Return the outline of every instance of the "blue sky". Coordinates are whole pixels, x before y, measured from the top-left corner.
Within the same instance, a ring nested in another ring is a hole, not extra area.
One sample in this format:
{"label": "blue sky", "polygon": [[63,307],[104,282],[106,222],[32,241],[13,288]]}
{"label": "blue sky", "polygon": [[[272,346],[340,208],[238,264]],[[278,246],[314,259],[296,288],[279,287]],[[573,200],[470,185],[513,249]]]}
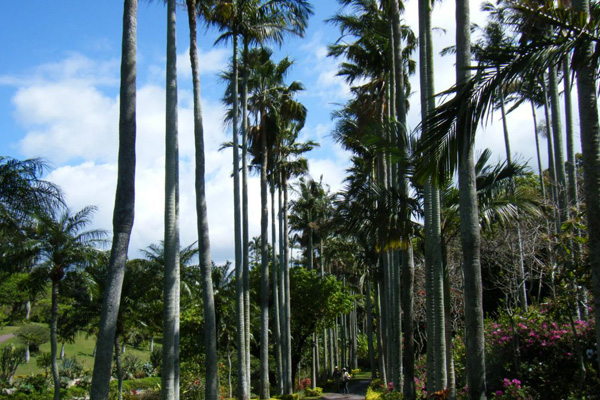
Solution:
{"label": "blue sky", "polygon": [[[43,157],[55,167],[47,178],[63,186],[70,207],[75,211],[91,203],[99,207],[94,224],[110,231],[115,188],[118,123],[118,98],[122,8],[122,1],[32,0],[5,2],[0,19],[0,57],[0,154],[18,158]],[[139,256],[137,250],[162,239],[164,124],[164,80],[166,11],[162,1],[140,2],[138,12],[138,159],[136,217],[130,256]],[[338,38],[337,28],[323,22],[340,9],[336,0],[313,1],[315,11],[304,38],[289,38],[281,49],[275,49],[275,60],[288,56],[296,61],[289,79],[302,81],[307,89],[299,98],[308,108],[308,118],[301,140],[313,139],[321,143],[321,147],[309,155],[311,174],[317,180],[320,176],[335,190],[339,190],[349,156],[331,141],[330,134],[334,124],[330,118],[331,112],[348,98],[348,87],[335,74],[338,61],[326,57],[327,46]],[[227,64],[232,49],[226,45],[212,46],[218,33],[201,29],[199,37],[203,106],[207,146],[208,202],[213,258],[219,262],[232,258],[232,215],[231,151],[217,151],[221,143],[230,140],[230,133],[222,124],[223,108],[220,102],[223,86],[216,76]],[[189,70],[187,17],[183,8],[178,13],[179,119],[181,155],[181,218],[182,246],[195,241],[195,214],[193,200],[193,171],[191,75]],[[513,151],[533,160],[533,136],[530,117],[527,110],[518,110],[509,121]],[[453,37],[453,2],[446,2],[434,10],[434,25],[446,29],[446,34],[436,33],[435,43],[438,50],[451,44]],[[436,57],[436,83],[438,90],[446,89],[454,80],[453,57]],[[479,147],[491,147],[498,158],[504,155],[502,136],[498,132],[499,123],[479,133]],[[412,79],[414,105],[409,116],[410,129],[418,124],[418,76]],[[259,202],[258,180],[255,176],[250,183],[250,210],[258,210]],[[407,1],[406,21],[416,29],[416,0]],[[259,233],[259,213],[250,211],[251,236]],[[482,21],[477,2],[472,1],[473,19]]]}

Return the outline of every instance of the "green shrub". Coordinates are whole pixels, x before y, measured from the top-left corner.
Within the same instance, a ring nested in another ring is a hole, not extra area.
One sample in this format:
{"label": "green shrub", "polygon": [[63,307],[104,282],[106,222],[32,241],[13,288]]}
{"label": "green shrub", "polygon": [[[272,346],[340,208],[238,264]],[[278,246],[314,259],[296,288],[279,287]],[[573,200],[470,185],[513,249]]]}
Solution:
{"label": "green shrub", "polygon": [[49,352],[42,352],[37,356],[36,361],[36,365],[40,368],[44,369],[46,375],[48,375],[51,368],[51,353]]}
{"label": "green shrub", "polygon": [[87,390],[81,387],[75,386],[68,388],[64,394],[61,393],[61,398],[66,399],[82,399],[86,398],[89,394]]}
{"label": "green shrub", "polygon": [[70,379],[68,380],[73,380],[79,378],[83,375],[84,367],[75,357],[71,358],[66,357],[58,364],[60,377],[64,377]]}
{"label": "green shrub", "polygon": [[287,394],[281,395],[281,400],[299,400],[299,395],[295,393],[296,394]]}
{"label": "green shrub", "polygon": [[373,379],[369,385],[369,387],[372,391],[380,393],[384,392],[386,389],[385,385],[384,384],[381,380],[381,379],[376,378],[378,379]]}
{"label": "green shrub", "polygon": [[382,395],[383,391],[377,390],[369,386],[366,393],[365,400],[379,400]]}
{"label": "green shrub", "polygon": [[314,388],[316,389],[308,388],[307,388],[304,390],[305,396],[310,397],[318,397],[322,395],[323,391],[323,389],[319,387]]}
{"label": "green shrub", "polygon": [[[141,360],[137,357],[132,355],[127,355],[123,358],[122,362],[123,378],[126,379],[131,379],[143,377],[144,373],[143,372],[143,364]],[[140,371],[143,374],[140,377]]]}
{"label": "green shrub", "polygon": [[49,385],[49,381],[46,375],[40,374],[37,374],[20,377],[15,383],[15,388],[19,391],[25,393],[32,393],[36,392],[39,393],[43,392],[47,389]]}
{"label": "green shrub", "polygon": [[26,346],[29,346],[30,352],[35,353],[39,351],[39,347],[50,340],[50,332],[48,328],[43,326],[32,324],[27,324],[17,330],[14,334],[18,338],[19,342]]}
{"label": "green shrub", "polygon": [[352,369],[350,373],[353,377],[354,376],[360,373],[361,371],[361,369]]}
{"label": "green shrub", "polygon": [[150,356],[150,362],[156,371],[160,371],[160,370],[162,363],[162,347],[158,346],[155,346]]}
{"label": "green shrub", "polygon": [[25,352],[24,348],[17,348],[12,344],[3,348],[0,354],[0,383],[9,383],[14,375],[19,365],[25,361]]}

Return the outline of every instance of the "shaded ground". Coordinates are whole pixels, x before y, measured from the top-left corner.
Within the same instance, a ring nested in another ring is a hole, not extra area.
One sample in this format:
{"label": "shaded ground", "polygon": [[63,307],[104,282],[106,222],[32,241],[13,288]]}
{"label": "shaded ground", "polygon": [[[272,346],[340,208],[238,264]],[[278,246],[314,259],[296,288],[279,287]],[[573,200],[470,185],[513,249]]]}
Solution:
{"label": "shaded ground", "polygon": [[323,393],[321,399],[332,400],[336,400],[340,399],[349,400],[364,400],[366,395],[367,389],[370,383],[370,379],[354,379],[349,382],[349,388],[350,394],[348,395],[340,393]]}
{"label": "shaded ground", "polygon": [[2,343],[7,340],[13,337],[15,335],[11,333],[3,335],[0,335],[0,343]]}

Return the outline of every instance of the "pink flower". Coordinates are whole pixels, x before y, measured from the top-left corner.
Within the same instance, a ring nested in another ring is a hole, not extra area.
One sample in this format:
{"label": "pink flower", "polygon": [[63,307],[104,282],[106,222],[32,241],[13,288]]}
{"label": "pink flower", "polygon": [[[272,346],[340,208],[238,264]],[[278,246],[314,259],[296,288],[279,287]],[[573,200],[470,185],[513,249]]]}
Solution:
{"label": "pink flower", "polygon": [[502,396],[504,394],[503,391],[499,390],[498,389],[495,393],[496,396]]}

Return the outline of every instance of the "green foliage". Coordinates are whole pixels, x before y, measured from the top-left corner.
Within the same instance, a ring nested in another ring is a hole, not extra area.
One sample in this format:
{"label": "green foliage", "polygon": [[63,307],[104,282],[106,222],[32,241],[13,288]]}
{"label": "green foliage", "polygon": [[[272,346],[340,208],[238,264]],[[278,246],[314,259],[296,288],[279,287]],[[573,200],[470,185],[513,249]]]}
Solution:
{"label": "green foliage", "polygon": [[182,398],[193,400],[204,400],[205,384],[204,375],[205,377],[204,362],[203,357],[198,357],[196,360],[184,363],[181,368],[180,389]]}
{"label": "green foliage", "polygon": [[13,321],[24,317],[24,307],[18,307],[18,305],[23,304],[28,300],[28,293],[23,289],[23,285],[26,281],[29,275],[25,273],[15,273],[4,277],[0,281],[0,306],[6,306],[11,308],[10,314],[8,315],[9,319]]}
{"label": "green foliage", "polygon": [[359,369],[351,369],[350,375],[351,374],[353,376],[357,375],[362,371]]}
{"label": "green foliage", "polygon": [[63,377],[72,380],[79,378],[83,375],[84,369],[83,365],[75,357],[71,358],[66,357],[58,365],[59,369],[59,373],[62,379]]}
{"label": "green foliage", "polygon": [[386,389],[384,384],[381,380],[381,379],[376,378],[371,381],[369,385],[369,389],[370,389],[373,391],[378,392],[380,393],[385,391]]}
{"label": "green foliage", "polygon": [[49,352],[44,352],[39,354],[36,360],[36,365],[44,370],[47,376],[51,367],[51,353]]}
{"label": "green foliage", "polygon": [[314,388],[316,389],[308,388],[307,388],[304,390],[305,396],[310,397],[319,397],[322,395],[323,391],[323,389],[319,387]]}
{"label": "green foliage", "polygon": [[[153,399],[160,399],[160,385],[161,381],[160,377],[149,377],[133,380],[123,380],[123,399],[144,399],[148,400]],[[114,380],[110,382],[110,388],[109,399],[114,400],[118,399],[118,382]]]}
{"label": "green foliage", "polygon": [[129,379],[140,378],[144,376],[145,374],[142,361],[137,357],[132,355],[127,355],[122,359],[122,363],[123,379]]}
{"label": "green foliage", "polygon": [[402,400],[405,398],[404,397],[401,391],[397,390],[390,390],[381,394],[380,399],[381,400]]}
{"label": "green foliage", "polygon": [[35,393],[33,392],[41,393],[45,391],[48,387],[50,382],[49,383],[48,377],[42,374],[35,374],[21,377],[15,382],[14,386],[19,392],[26,393]]}
{"label": "green foliage", "polygon": [[12,344],[3,348],[0,354],[0,383],[6,383],[10,381],[14,375],[19,365],[25,361],[25,353],[23,348],[17,348]]}
{"label": "green foliage", "polygon": [[48,328],[44,326],[33,324],[27,324],[16,330],[15,335],[19,341],[26,346],[28,345],[31,352],[35,352],[39,351],[39,347],[50,340],[50,332]]}
{"label": "green foliage", "polygon": [[296,393],[292,394],[287,394],[281,395],[280,399],[283,400],[299,400],[299,395]]}
{"label": "green foliage", "polygon": [[155,370],[160,372],[160,370],[162,363],[162,347],[158,346],[155,346],[150,356],[150,362],[153,367]]}
{"label": "green foliage", "polygon": [[[370,385],[367,390],[367,392],[365,396],[365,400],[378,400],[382,397],[383,391],[378,390],[374,388]],[[377,381],[381,382],[381,381],[377,379],[372,382]]]}

